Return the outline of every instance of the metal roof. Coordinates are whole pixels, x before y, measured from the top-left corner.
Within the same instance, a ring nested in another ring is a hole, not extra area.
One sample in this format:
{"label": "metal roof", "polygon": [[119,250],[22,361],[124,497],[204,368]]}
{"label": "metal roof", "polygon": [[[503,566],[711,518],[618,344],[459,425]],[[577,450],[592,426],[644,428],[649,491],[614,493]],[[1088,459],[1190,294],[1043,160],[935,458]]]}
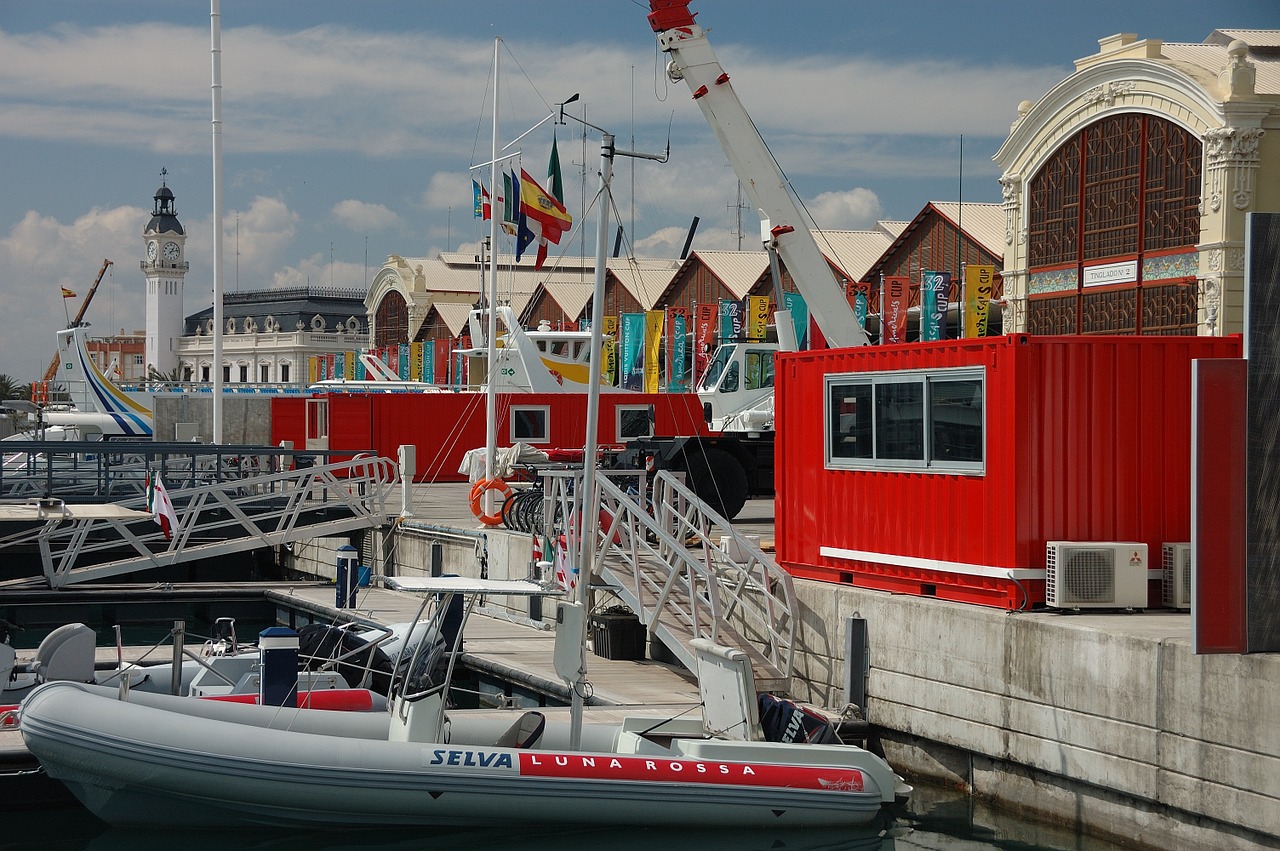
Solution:
{"label": "metal roof", "polygon": [[841,270],[850,280],[861,281],[872,266],[893,242],[893,237],[883,230],[867,231],[819,230],[814,232],[814,236],[827,260]]}
{"label": "metal roof", "polygon": [[1005,250],[1006,218],[1002,205],[997,203],[951,202],[940,202],[936,201],[929,204],[964,233],[996,257],[1003,257]]}
{"label": "metal roof", "polygon": [[741,299],[746,296],[768,268],[768,257],[764,251],[752,252],[705,250],[698,250],[693,253],[708,269],[713,276],[737,298]]}

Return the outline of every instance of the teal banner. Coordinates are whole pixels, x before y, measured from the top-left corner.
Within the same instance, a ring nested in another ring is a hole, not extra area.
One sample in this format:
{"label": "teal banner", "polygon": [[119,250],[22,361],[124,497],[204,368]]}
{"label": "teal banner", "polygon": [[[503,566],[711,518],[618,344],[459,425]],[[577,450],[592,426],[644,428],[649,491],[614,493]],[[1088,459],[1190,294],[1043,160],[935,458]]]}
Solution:
{"label": "teal banner", "polygon": [[403,380],[407,380],[409,376],[409,347],[407,344],[399,346],[397,372],[398,376]]}
{"label": "teal banner", "polygon": [[720,300],[719,305],[719,343],[735,342],[739,339],[742,331],[743,315],[743,306],[740,301],[730,300]]}
{"label": "teal banner", "polygon": [[805,350],[809,348],[808,334],[809,328],[809,315],[806,303],[801,293],[796,292],[784,292],[783,297],[786,310],[790,312],[799,350]]}
{"label": "teal banner", "polygon": [[854,307],[855,316],[860,325],[865,329],[868,312],[868,298],[865,292],[860,290],[856,292]]}
{"label": "teal banner", "polygon": [[938,341],[946,338],[945,320],[951,277],[950,272],[924,271],[922,275],[921,300],[921,317],[920,340],[925,341]]}
{"label": "teal banner", "polygon": [[619,386],[627,390],[644,391],[644,370],[643,347],[645,339],[645,313],[628,313],[621,316],[622,355]]}
{"label": "teal banner", "polygon": [[688,343],[688,321],[687,316],[682,309],[678,312],[673,308],[671,323],[671,335],[672,344],[670,366],[670,372],[667,388],[669,392],[683,393],[689,390],[688,379],[687,357]]}
{"label": "teal banner", "polygon": [[435,347],[430,341],[424,346],[423,357],[423,363],[421,380],[427,383],[434,383],[435,377],[435,367],[434,363],[435,353]]}

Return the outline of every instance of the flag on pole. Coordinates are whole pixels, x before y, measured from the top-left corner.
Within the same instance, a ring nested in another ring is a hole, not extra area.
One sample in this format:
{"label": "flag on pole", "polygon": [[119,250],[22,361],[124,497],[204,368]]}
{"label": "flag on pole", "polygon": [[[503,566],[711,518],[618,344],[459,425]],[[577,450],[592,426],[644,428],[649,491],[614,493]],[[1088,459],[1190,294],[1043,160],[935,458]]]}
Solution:
{"label": "flag on pole", "polygon": [[501,222],[502,229],[509,235],[519,237],[520,214],[519,195],[520,191],[519,182],[513,171],[503,173],[503,196],[499,199],[502,203],[503,211]]}
{"label": "flag on pole", "polygon": [[491,205],[490,196],[486,188],[482,186],[479,182],[473,179],[473,187],[474,217],[489,220],[491,217]]}
{"label": "flag on pole", "polygon": [[[520,209],[522,217],[527,220],[526,225],[538,242],[538,258],[534,268],[541,268],[546,259],[548,243],[559,244],[562,234],[571,228],[572,219],[561,199],[540,186],[523,168],[520,174]],[[559,173],[558,153],[554,148],[549,170]],[[548,182],[554,182],[559,178],[553,173]]]}
{"label": "flag on pole", "polygon": [[148,469],[146,480],[146,487],[147,507],[156,522],[161,528],[167,540],[171,540],[178,521],[174,507],[158,473],[154,474]]}
{"label": "flag on pole", "polygon": [[62,297],[65,299],[73,298],[77,297],[77,293],[65,287],[61,288]]}

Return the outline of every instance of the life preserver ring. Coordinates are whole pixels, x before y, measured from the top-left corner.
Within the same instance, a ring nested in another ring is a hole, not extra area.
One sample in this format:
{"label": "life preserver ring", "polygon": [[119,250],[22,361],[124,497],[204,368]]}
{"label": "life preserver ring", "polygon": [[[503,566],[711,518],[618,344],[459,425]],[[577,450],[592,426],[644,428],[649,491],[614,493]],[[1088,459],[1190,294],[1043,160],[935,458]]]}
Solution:
{"label": "life preserver ring", "polygon": [[[497,526],[502,522],[501,513],[501,504],[512,495],[512,490],[506,482],[499,478],[480,478],[471,487],[469,501],[471,511],[479,520],[483,524],[487,526]],[[494,514],[485,514],[483,508],[484,494],[492,490],[497,491],[499,498],[497,508]]]}

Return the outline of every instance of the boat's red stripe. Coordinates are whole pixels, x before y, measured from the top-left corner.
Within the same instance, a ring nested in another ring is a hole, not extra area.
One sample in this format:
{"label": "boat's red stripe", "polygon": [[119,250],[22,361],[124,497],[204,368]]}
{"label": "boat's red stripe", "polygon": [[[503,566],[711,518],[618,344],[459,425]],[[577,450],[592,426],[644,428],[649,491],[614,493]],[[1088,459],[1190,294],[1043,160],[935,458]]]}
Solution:
{"label": "boat's red stripe", "polygon": [[[339,711],[371,711],[373,707],[372,693],[365,689],[322,689],[299,694],[299,708]],[[203,699],[246,704],[258,704],[258,696],[255,692],[246,694],[212,695],[203,697]]]}
{"label": "boat's red stripe", "polygon": [[858,769],[829,767],[785,766],[704,760],[523,752],[518,755],[521,776],[531,776],[622,781],[673,782],[724,785],[736,785],[820,789],[835,791],[861,792],[864,788],[863,774]]}

